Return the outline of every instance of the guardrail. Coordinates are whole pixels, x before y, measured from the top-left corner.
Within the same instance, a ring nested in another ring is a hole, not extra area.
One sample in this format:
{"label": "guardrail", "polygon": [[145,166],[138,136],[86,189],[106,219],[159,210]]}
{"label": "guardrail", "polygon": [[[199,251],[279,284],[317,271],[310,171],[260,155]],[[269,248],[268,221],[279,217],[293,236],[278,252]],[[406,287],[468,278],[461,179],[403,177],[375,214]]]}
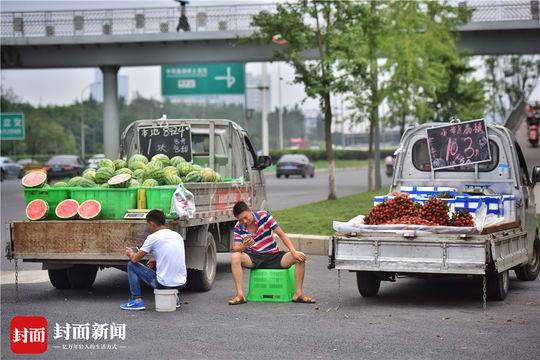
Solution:
{"label": "guardrail", "polygon": [[[0,17],[1,29],[1,36],[5,38],[18,37],[94,36],[151,34],[175,32],[179,19],[179,8],[140,8],[118,9],[52,11],[3,12]],[[253,16],[263,10],[275,11],[277,4],[258,4],[254,5],[204,6],[187,6],[186,15],[192,32],[209,31],[221,32],[226,31],[243,31],[252,29],[251,22]],[[507,0],[501,1],[483,0],[473,1],[452,1],[453,4],[473,9],[471,22],[531,20],[539,20],[539,1],[519,0]]]}

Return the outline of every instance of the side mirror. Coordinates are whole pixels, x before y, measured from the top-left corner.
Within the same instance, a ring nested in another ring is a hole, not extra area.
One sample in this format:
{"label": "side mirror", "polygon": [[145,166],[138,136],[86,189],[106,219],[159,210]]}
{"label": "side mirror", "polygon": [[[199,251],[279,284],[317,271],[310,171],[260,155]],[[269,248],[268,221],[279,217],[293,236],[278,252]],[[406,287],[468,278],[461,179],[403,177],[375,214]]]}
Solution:
{"label": "side mirror", "polygon": [[257,159],[257,169],[262,170],[272,165],[272,161],[270,156],[259,156]]}
{"label": "side mirror", "polygon": [[540,166],[535,166],[532,171],[531,180],[531,181],[534,186],[535,184],[540,182]]}

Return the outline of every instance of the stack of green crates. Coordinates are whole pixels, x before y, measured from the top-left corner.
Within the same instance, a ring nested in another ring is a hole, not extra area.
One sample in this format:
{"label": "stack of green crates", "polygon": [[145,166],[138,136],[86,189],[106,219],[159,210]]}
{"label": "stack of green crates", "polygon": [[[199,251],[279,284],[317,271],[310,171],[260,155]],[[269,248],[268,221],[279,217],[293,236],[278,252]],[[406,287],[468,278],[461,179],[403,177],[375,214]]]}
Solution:
{"label": "stack of green crates", "polygon": [[138,188],[71,188],[71,198],[79,202],[79,204],[90,199],[97,200],[101,205],[101,218],[106,219],[122,219],[126,213],[128,209],[137,209],[137,204]]}
{"label": "stack of green crates", "polygon": [[146,209],[158,209],[163,211],[168,218],[176,218],[176,213],[171,211],[171,201],[174,193],[177,187],[173,185],[169,186],[161,186],[155,187],[145,188],[146,198]]}
{"label": "stack of green crates", "polygon": [[25,188],[24,191],[25,200],[26,204],[35,199],[40,199],[46,201],[49,207],[49,211],[46,219],[59,219],[55,214],[55,210],[58,204],[62,201],[70,198],[70,188],[64,187],[60,187],[54,188],[50,187],[48,188]]}
{"label": "stack of green crates", "polygon": [[250,272],[249,290],[247,298],[248,302],[288,302],[292,301],[294,294],[296,282],[295,281],[295,267],[294,265],[287,269],[255,269]]}

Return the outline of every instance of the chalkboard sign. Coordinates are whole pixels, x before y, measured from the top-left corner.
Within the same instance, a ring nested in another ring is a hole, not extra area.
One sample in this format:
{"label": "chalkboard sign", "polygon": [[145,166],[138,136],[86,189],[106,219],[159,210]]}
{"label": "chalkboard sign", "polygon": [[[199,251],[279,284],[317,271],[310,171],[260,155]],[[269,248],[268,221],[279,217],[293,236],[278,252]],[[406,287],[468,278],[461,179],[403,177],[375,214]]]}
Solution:
{"label": "chalkboard sign", "polygon": [[449,125],[427,129],[428,145],[432,169],[434,170],[490,161],[491,157],[488,141],[487,130],[484,119],[465,122],[453,123]]}
{"label": "chalkboard sign", "polygon": [[142,127],[138,129],[139,137],[140,153],[150,158],[157,154],[165,154],[170,157],[181,156],[188,162],[192,162],[191,133],[191,128],[187,125],[171,125],[167,126],[156,126]]}

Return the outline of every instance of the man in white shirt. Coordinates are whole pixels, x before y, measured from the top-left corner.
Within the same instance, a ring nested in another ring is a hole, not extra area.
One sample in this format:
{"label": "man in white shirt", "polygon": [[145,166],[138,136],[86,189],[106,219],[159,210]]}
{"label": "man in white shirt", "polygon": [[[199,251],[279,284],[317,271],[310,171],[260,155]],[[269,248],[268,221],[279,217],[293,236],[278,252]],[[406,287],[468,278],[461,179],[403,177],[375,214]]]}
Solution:
{"label": "man in white shirt", "polygon": [[[134,252],[130,247],[126,248],[126,254],[130,260],[127,267],[128,277],[130,288],[131,298],[129,302],[120,305],[121,309],[128,310],[144,310],[145,308],[140,286],[140,279],[155,289],[169,289],[176,288],[181,290],[186,285],[187,275],[185,261],[184,241],[180,234],[169,229],[165,225],[166,219],[164,213],[159,210],[151,210],[146,217],[147,224],[150,234],[146,239],[139,251]],[[153,255],[149,260],[146,266],[139,262],[148,252]],[[177,307],[179,307],[180,301],[177,297]],[[152,270],[155,266],[156,270]]]}

